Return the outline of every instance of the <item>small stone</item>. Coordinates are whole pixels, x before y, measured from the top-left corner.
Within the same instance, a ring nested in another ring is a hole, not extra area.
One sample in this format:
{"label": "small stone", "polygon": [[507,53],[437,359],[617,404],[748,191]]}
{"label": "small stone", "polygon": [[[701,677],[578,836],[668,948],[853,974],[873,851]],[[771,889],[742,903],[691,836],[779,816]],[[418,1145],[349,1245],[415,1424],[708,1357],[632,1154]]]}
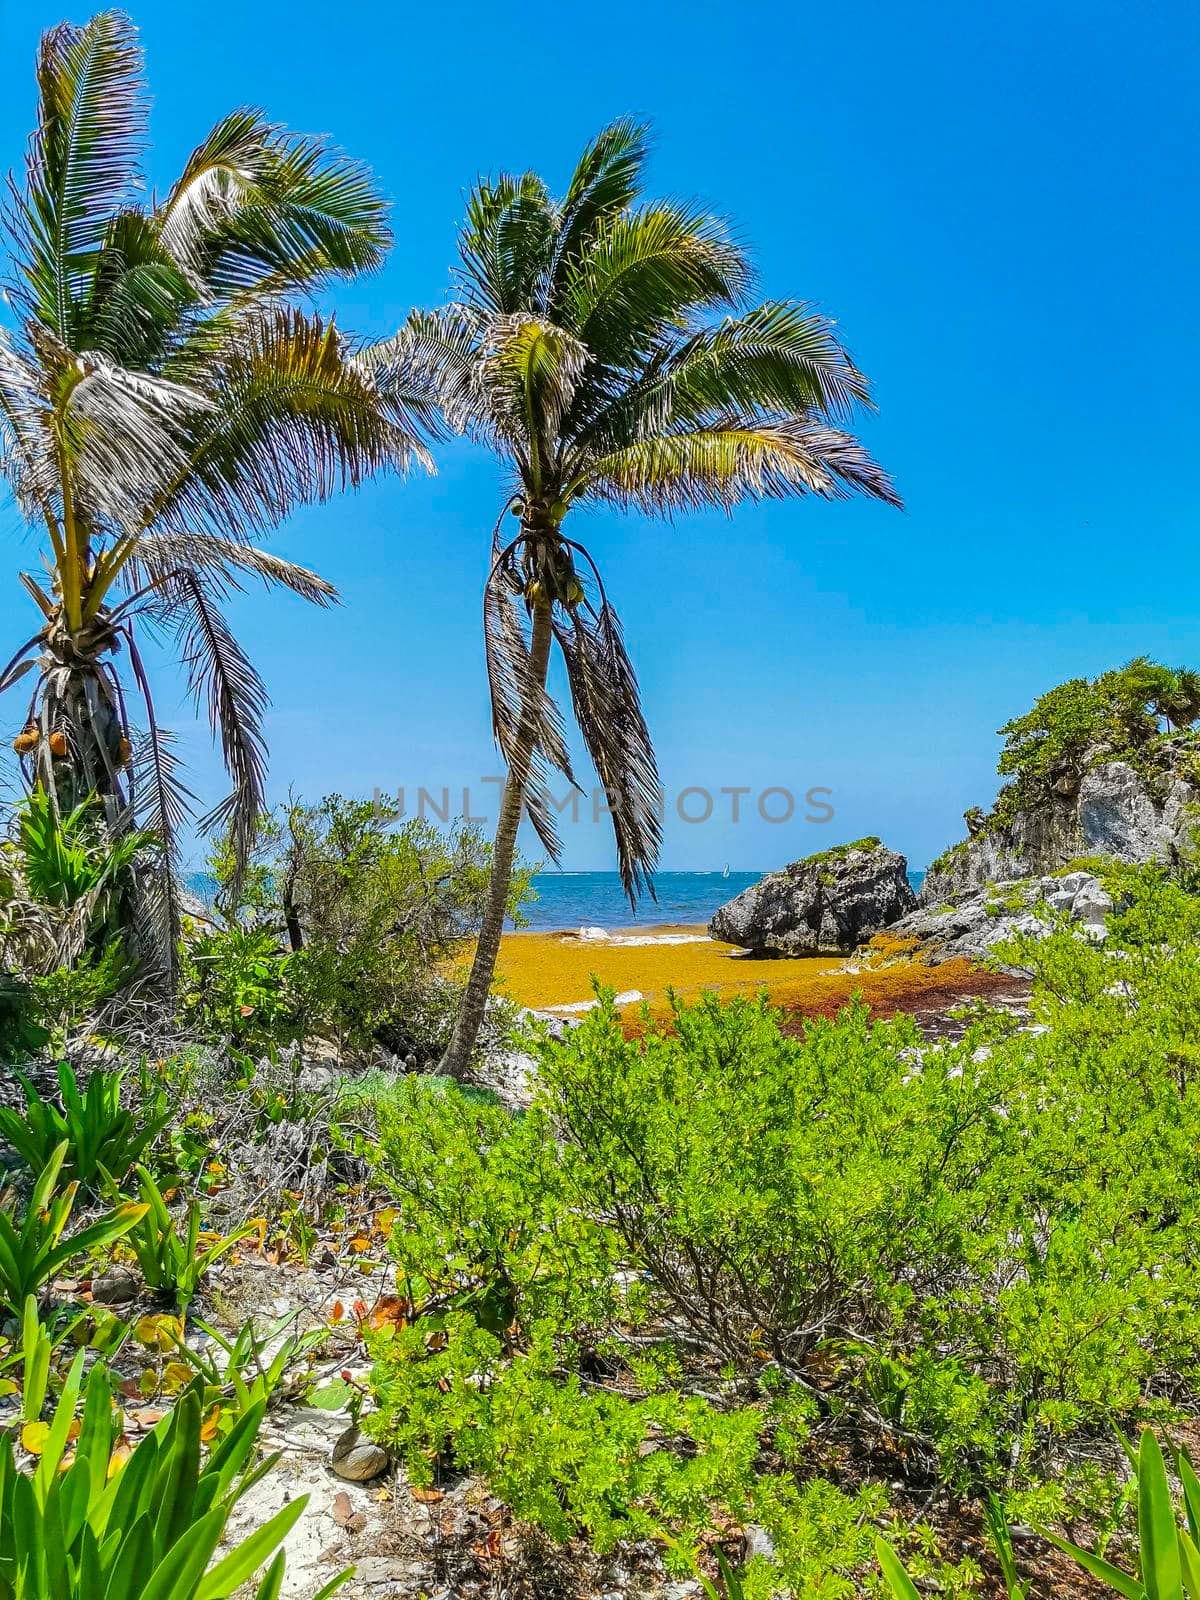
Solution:
{"label": "small stone", "polygon": [[755,1524],[747,1524],[744,1529],[746,1544],[746,1559],[762,1557],[768,1560],[774,1559],[776,1552],[774,1541],[766,1528]]}
{"label": "small stone", "polygon": [[139,1287],[137,1276],[128,1268],[121,1266],[112,1266],[92,1279],[92,1296],[95,1303],[107,1305],[125,1304],[136,1298]]}
{"label": "small stone", "polygon": [[390,1455],[383,1447],[363,1433],[359,1427],[352,1425],[340,1435],[334,1445],[332,1456],[332,1466],[335,1473],[344,1479],[351,1481],[368,1481],[382,1474],[390,1464]]}

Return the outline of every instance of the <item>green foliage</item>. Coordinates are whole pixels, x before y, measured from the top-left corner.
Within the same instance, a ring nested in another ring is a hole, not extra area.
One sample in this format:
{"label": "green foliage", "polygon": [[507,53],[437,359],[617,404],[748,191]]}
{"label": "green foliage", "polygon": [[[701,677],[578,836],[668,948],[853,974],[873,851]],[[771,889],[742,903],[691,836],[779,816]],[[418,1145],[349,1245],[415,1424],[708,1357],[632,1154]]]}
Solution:
{"label": "green foliage", "polygon": [[945,850],[929,864],[928,873],[935,874],[951,871],[956,861],[966,853],[968,846],[966,841],[960,841]]}
{"label": "green foliage", "polygon": [[235,1244],[253,1230],[253,1223],[246,1223],[226,1235],[213,1237],[202,1232],[202,1205],[195,1196],[188,1200],[182,1219],[173,1215],[152,1175],[140,1165],[135,1168],[142,1200],[136,1225],[129,1232],[129,1240],[148,1289],[161,1297],[171,1299],[181,1312],[185,1312],[207,1271]]}
{"label": "green foliage", "polygon": [[127,874],[139,851],[154,842],[152,834],[131,832],[116,838],[106,838],[98,825],[95,802],[91,795],[64,816],[42,784],[37,784],[17,809],[17,839],[27,883],[35,898],[48,905],[65,908],[98,895]]}
{"label": "green foliage", "polygon": [[120,1180],[143,1155],[162,1130],[172,1114],[169,1108],[150,1119],[125,1109],[120,1102],[124,1072],[93,1070],[81,1095],[71,1064],[63,1061],[56,1067],[62,1100],[62,1111],[52,1101],[44,1100],[24,1074],[17,1074],[27,1100],[24,1113],[0,1106],[0,1136],[12,1146],[35,1178],[41,1174],[61,1144],[68,1150],[60,1174],[62,1180],[77,1180],[84,1191],[97,1191],[105,1173]]}
{"label": "green foliage", "polygon": [[1057,778],[1076,779],[1087,752],[1097,750],[1109,758],[1127,758],[1148,777],[1153,773],[1156,752],[1163,744],[1162,727],[1187,730],[1200,716],[1200,678],[1188,669],[1170,669],[1141,656],[1094,679],[1075,678],[1044,693],[1027,713],[1008,722],[999,730],[1005,740],[997,771],[1012,780],[1003,788],[989,823],[990,827],[1009,821],[1015,812],[1044,794]]}
{"label": "green foliage", "polygon": [[207,1347],[195,1350],[180,1337],[176,1346],[177,1359],[203,1381],[205,1407],[230,1399],[234,1404],[221,1406],[221,1423],[230,1423],[257,1405],[269,1406],[278,1396],[293,1367],[327,1338],[327,1331],[321,1328],[302,1333],[294,1332],[295,1312],[270,1324],[260,1333],[253,1319],[247,1319],[232,1339],[201,1319],[196,1323],[210,1341]]}
{"label": "green foliage", "polygon": [[37,1304],[33,1294],[26,1297],[21,1319],[20,1342],[12,1352],[0,1358],[0,1372],[17,1374],[17,1376],[0,1378],[0,1396],[21,1392],[21,1420],[27,1423],[40,1418],[49,1383],[50,1359],[54,1346],[68,1329],[55,1340],[39,1319]]}
{"label": "green foliage", "polygon": [[50,1032],[39,1019],[39,1007],[29,980],[14,973],[0,972],[0,1064],[10,1064],[28,1059],[42,1050],[50,1042]]}
{"label": "green foliage", "polygon": [[563,1540],[582,1528],[596,1548],[606,1551],[620,1538],[652,1537],[664,1527],[693,1531],[705,1525],[709,1503],[748,1484],[757,1446],[759,1419],[750,1411],[721,1412],[702,1399],[666,1392],[635,1400],[586,1383],[575,1373],[563,1378],[552,1324],[541,1322],[530,1330],[527,1348],[506,1360],[504,1341],[462,1312],[439,1319],[442,1336],[430,1351],[427,1326],[401,1330],[376,1344],[383,1375],[380,1396],[388,1422],[377,1428],[400,1452],[418,1482],[430,1482],[430,1458],[444,1457],[463,1470],[481,1473],[518,1515]]}
{"label": "green foliage", "polygon": [[130,968],[120,942],[112,942],[99,952],[85,951],[72,963],[59,965],[46,973],[34,975],[29,981],[35,1017],[43,1028],[47,1044],[55,1051],[64,1051],[74,1030],[120,990],[129,977]]}
{"label": "green foliage", "polygon": [[[1047,1529],[1041,1535],[1078,1563],[1094,1582],[1131,1600],[1200,1600],[1200,1482],[1186,1453],[1175,1451],[1173,1464],[1180,1484],[1179,1508],[1173,1499],[1163,1454],[1152,1428],[1142,1430],[1138,1449],[1125,1445],[1133,1471],[1137,1512],[1135,1571],[1131,1572]],[[1009,1526],[994,1497],[988,1501],[987,1528],[999,1560],[1010,1600],[1026,1600],[1030,1585],[1017,1571]],[[876,1545],[877,1558],[893,1600],[918,1600],[919,1592],[894,1549],[882,1538]]]}
{"label": "green foliage", "polygon": [[851,852],[860,851],[873,852],[882,848],[881,840],[875,836],[867,836],[855,841],[831,847],[804,858],[801,864],[808,865],[824,863],[846,858]]}
{"label": "green foliage", "polygon": [[[1016,1031],[1009,1019],[980,1012],[961,1041],[920,1046],[909,1021],[872,1024],[861,1007],[786,1036],[764,1002],[677,1006],[672,1026],[628,1041],[608,1000],[540,1060],[541,1092],[526,1115],[468,1100],[452,1087],[409,1082],[380,1104],[376,1165],[400,1213],[391,1239],[410,1324],[376,1339],[377,1429],[419,1474],[444,1461],[484,1473],[506,1499],[559,1536],[577,1525],[601,1542],[653,1526],[687,1547],[715,1506],[771,1526],[780,1555],[764,1576],[744,1575],[761,1596],[779,1581],[802,1593],[818,1569],[852,1593],[887,1504],[866,1511],[832,1491],[830,1539],[822,1555],[809,1529],[817,1501],[790,1475],[825,1430],[903,1444],[904,1472],[938,1476],[958,1494],[1002,1488],[1011,1503],[1082,1508],[1100,1525],[1113,1525],[1116,1487],[1075,1448],[1112,1419],[1170,1415],[1167,1392],[1187,1393],[1200,1374],[1200,1056],[1200,904],[1155,868],[1109,875],[1118,910],[1103,946],[1057,928],[1001,954],[1031,973],[1040,1032]],[[938,1574],[947,1589],[970,1585],[969,1563]]]}
{"label": "green foliage", "polygon": [[64,1237],[79,1186],[74,1182],[58,1193],[56,1187],[69,1148],[64,1140],[52,1154],[34,1184],[26,1204],[12,1190],[0,1198],[0,1307],[20,1316],[28,1296],[34,1295],[73,1258],[108,1244],[133,1228],[145,1214],[145,1206],[118,1200],[114,1207],[77,1233]]}
{"label": "green foliage", "polygon": [[[293,802],[266,817],[250,873],[238,884],[235,853],[227,836],[216,840],[209,864],[219,885],[217,903],[230,922],[229,931],[198,941],[189,951],[188,1017],[207,1038],[224,1034],[255,1052],[314,1033],[329,1034],[348,1050],[365,1053],[380,1043],[395,1053],[440,1054],[453,1019],[458,992],[439,972],[448,957],[480,927],[491,851],[475,827],[463,825],[445,835],[421,819],[403,820],[397,805],[382,797],[367,802],[331,795],[313,807]],[[510,887],[508,914],[519,923],[521,903],[529,896],[529,871],[518,866]]]}
{"label": "green foliage", "polygon": [[[39,780],[15,809],[13,824],[15,855],[23,891],[42,911],[61,950],[56,982],[44,982],[40,998],[51,1028],[64,1010],[67,1018],[57,1022],[60,1033],[79,1012],[80,1002],[89,999],[87,973],[96,989],[92,1002],[113,993],[123,975],[125,936],[129,929],[135,867],[159,851],[159,839],[149,830],[128,828],[118,834],[107,827],[103,807],[90,791],[69,810]],[[70,978],[77,967],[82,981],[73,988]]]}
{"label": "green foliage", "polygon": [[268,930],[235,925],[195,937],[185,944],[180,1005],[181,1021],[189,1031],[228,1048],[244,1067],[256,1056],[297,1039],[302,1028],[298,1009],[288,981],[292,957],[280,951],[276,938]]}
{"label": "green foliage", "polygon": [[[32,1477],[16,1467],[11,1433],[0,1439],[0,1600],[148,1600],[224,1600],[261,1573],[256,1600],[277,1600],[285,1566],[279,1546],[306,1506],[306,1496],[291,1502],[213,1563],[232,1507],[278,1458],[251,1464],[264,1407],[252,1406],[218,1447],[203,1455],[201,1398],[197,1386],[186,1391],[171,1411],[121,1464],[108,1374],[102,1362],[90,1372],[78,1439],[69,1466],[64,1461],[82,1383],[84,1355],[81,1351],[72,1366]],[[343,1574],[321,1593],[331,1594],[350,1574]]]}

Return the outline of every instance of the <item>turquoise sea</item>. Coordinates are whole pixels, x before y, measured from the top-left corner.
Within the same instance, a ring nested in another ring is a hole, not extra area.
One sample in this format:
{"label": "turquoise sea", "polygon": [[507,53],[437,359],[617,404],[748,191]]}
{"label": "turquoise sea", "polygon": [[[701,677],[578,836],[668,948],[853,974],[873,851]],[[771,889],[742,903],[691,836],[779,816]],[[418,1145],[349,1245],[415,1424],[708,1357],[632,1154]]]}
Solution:
{"label": "turquoise sea", "polygon": [[[659,872],[655,879],[656,901],[646,897],[632,912],[616,872],[545,872],[535,875],[532,883],[538,897],[524,908],[525,924],[532,929],[550,931],[583,927],[620,928],[661,924],[705,924],[718,907],[760,879],[762,872],[718,872]],[[210,900],[213,884],[205,874],[189,874],[189,887],[203,899]],[[919,888],[923,873],[909,872],[914,889]]]}
{"label": "turquoise sea", "polygon": [[[720,905],[760,880],[762,872],[729,872],[727,876],[721,872],[659,872],[654,879],[657,901],[645,898],[632,913],[616,872],[543,872],[532,879],[538,898],[523,909],[529,927],[548,931],[584,927],[619,928],[659,924],[705,924]],[[925,874],[909,872],[915,890]]]}

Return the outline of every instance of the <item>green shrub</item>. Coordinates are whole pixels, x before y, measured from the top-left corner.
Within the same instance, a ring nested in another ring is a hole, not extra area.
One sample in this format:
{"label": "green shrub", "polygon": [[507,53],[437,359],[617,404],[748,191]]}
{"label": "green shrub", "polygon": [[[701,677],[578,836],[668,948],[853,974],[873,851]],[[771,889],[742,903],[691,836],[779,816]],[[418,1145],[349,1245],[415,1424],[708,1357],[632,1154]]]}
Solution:
{"label": "green shrub", "polygon": [[431,1461],[440,1459],[484,1476],[517,1515],[563,1540],[582,1528],[597,1549],[609,1550],[619,1538],[655,1537],[665,1526],[686,1536],[705,1526],[709,1504],[748,1488],[761,1419],[749,1411],[720,1412],[702,1399],[665,1392],[634,1400],[561,1372],[561,1353],[552,1323],[539,1322],[528,1330],[526,1347],[509,1358],[505,1342],[464,1312],[440,1318],[432,1350],[428,1322],[377,1341],[383,1419],[373,1419],[373,1429],[399,1451],[417,1482],[430,1482]]}
{"label": "green shrub", "polygon": [[[1137,1509],[1137,1535],[1133,1573],[1051,1531],[1041,1530],[1044,1537],[1075,1561],[1096,1583],[1130,1600],[1193,1600],[1200,1594],[1200,1482],[1186,1453],[1174,1450],[1174,1467],[1180,1483],[1179,1510],[1174,1503],[1161,1448],[1151,1428],[1143,1429],[1137,1453],[1126,1443],[1132,1467]],[[988,1500],[988,1533],[997,1555],[1010,1600],[1027,1600],[1031,1581],[1020,1577],[1013,1549],[1011,1531],[995,1497]],[[877,1559],[893,1600],[919,1600],[919,1591],[890,1543],[881,1539],[876,1542]]]}
{"label": "green shrub", "polygon": [[[594,1539],[658,1519],[671,1538],[695,1538],[705,1497],[744,1518],[764,1495],[787,1507],[789,1472],[763,1472],[762,1461],[804,1467],[814,1438],[832,1428],[903,1451],[904,1471],[970,1493],[994,1486],[1033,1507],[1040,1497],[1103,1510],[1113,1486],[1081,1457],[1078,1442],[1119,1418],[1163,1417],[1200,1376],[1200,1145],[1200,905],[1153,868],[1110,880],[1120,909],[1100,947],[1058,928],[1003,953],[1030,970],[1041,1033],[1014,1030],[1010,1019],[978,1014],[963,1040],[923,1046],[909,1021],[872,1024],[861,1007],[787,1037],[764,1002],[677,1006],[672,1026],[628,1041],[609,1000],[540,1059],[540,1096],[523,1116],[412,1080],[380,1105],[376,1168],[390,1185],[398,1215],[391,1242],[412,1325],[377,1343],[378,1429],[419,1473],[440,1460],[481,1471],[546,1527],[586,1526]],[[636,1453],[662,1430],[677,1441],[662,1454],[702,1465],[694,1498],[666,1483],[646,1489]],[[558,1434],[586,1437],[606,1493],[597,1499]],[[681,1420],[673,1407],[700,1389],[708,1412]]]}
{"label": "green shrub", "polygon": [[65,1142],[68,1151],[61,1170],[62,1180],[77,1180],[85,1190],[97,1190],[103,1172],[120,1180],[140,1158],[169,1121],[170,1109],[148,1119],[121,1107],[121,1091],[124,1073],[94,1069],[81,1095],[71,1064],[60,1061],[57,1070],[63,1109],[42,1098],[24,1074],[16,1073],[27,1099],[24,1113],[0,1106],[0,1134],[16,1151],[35,1178],[42,1172],[59,1146]]}
{"label": "green shrub", "polygon": [[280,950],[276,938],[267,930],[237,925],[196,936],[184,945],[180,1008],[183,1026],[203,1039],[229,1049],[245,1069],[255,1057],[297,1040],[304,1030],[299,1010],[288,983],[292,958]]}
{"label": "green shrub", "polygon": [[[40,1019],[40,1008],[29,979],[15,973],[0,971],[0,1064],[6,1065],[35,1056],[50,1042],[51,1035]],[[0,876],[0,896],[3,896],[4,884]]]}
{"label": "green shrub", "polygon": [[[263,819],[256,861],[234,898],[237,877],[228,838],[217,839],[210,864],[218,883],[217,905],[232,927],[252,917],[264,968],[254,976],[278,989],[278,1007],[266,1008],[254,994],[237,995],[234,1012],[245,1006],[275,1026],[269,1044],[322,1032],[353,1053],[368,1053],[380,1044],[393,1053],[439,1056],[454,1020],[458,992],[442,971],[447,958],[480,926],[491,850],[476,828],[462,825],[446,835],[420,819],[403,820],[399,807],[384,798],[361,802],[332,794],[315,806],[292,803]],[[515,920],[529,891],[528,872],[520,867],[513,875],[508,912]],[[219,1019],[227,1028],[234,1024],[229,1005],[223,1006]],[[235,951],[231,943],[219,953],[231,965]]]}
{"label": "green shrub", "polygon": [[1092,679],[1076,678],[1047,691],[1026,713],[1009,721],[998,731],[1006,739],[998,764],[999,773],[1010,780],[1002,789],[986,827],[1004,826],[1020,810],[1044,797],[1058,778],[1078,777],[1089,751],[1096,750],[1109,759],[1126,759],[1152,784],[1157,781],[1159,764],[1173,730],[1189,730],[1200,714],[1200,678],[1187,668],[1172,669],[1142,657]]}

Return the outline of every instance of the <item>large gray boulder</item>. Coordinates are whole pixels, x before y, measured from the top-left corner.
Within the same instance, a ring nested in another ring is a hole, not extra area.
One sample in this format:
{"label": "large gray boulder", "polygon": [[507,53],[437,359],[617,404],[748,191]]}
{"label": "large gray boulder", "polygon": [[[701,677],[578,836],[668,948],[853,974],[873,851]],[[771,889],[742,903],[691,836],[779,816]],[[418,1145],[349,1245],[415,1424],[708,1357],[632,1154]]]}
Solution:
{"label": "large gray boulder", "polygon": [[719,909],[709,923],[709,935],[747,950],[792,955],[847,952],[888,926],[914,907],[917,900],[907,879],[905,858],[883,846],[877,839],[865,839],[822,852],[769,874]]}
{"label": "large gray boulder", "polygon": [[1098,749],[1084,757],[1079,773],[1066,772],[1042,798],[1002,826],[969,812],[967,819],[973,835],[932,863],[920,890],[920,905],[932,907],[995,882],[1043,876],[1091,858],[1108,858],[1135,865],[1155,860],[1173,868],[1191,850],[1200,812],[1200,786],[1194,741],[1184,737],[1159,743],[1157,767],[1145,776],[1123,759],[1109,759]]}

